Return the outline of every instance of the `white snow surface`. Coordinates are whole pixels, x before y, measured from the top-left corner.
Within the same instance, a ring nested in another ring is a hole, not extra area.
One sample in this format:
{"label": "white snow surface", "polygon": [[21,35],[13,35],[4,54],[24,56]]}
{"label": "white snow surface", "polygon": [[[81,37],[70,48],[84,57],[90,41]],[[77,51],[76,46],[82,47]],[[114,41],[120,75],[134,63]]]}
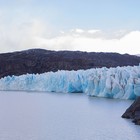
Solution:
{"label": "white snow surface", "polygon": [[55,92],[60,93],[58,92],[69,93],[76,93],[80,92],[88,94],[86,95],[94,96],[111,98],[128,99],[134,99],[138,96],[140,96],[140,65],[138,66],[117,67],[115,68],[104,68],[106,67],[101,68],[85,70],[71,71],[63,71],[63,70],[55,72],[49,72],[41,74],[29,74],[18,76],[8,76],[0,79],[0,90],[9,90],[30,91],[40,91]]}

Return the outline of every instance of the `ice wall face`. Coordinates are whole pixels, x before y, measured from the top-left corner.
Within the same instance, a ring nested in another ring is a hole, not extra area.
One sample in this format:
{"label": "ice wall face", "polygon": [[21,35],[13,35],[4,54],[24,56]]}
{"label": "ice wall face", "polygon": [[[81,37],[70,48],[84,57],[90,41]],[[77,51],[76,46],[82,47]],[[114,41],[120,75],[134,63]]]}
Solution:
{"label": "ice wall face", "polygon": [[140,96],[140,64],[139,66],[129,67],[131,66],[125,67],[109,68],[91,69],[87,70],[69,71],[59,71],[54,73],[50,72],[42,74],[30,74],[18,76],[14,76],[10,77],[10,76],[0,79],[0,90],[19,90],[34,91],[38,91],[59,92],[67,92],[72,93],[82,92],[88,94],[86,95],[111,98],[130,99],[134,99],[138,96]]}

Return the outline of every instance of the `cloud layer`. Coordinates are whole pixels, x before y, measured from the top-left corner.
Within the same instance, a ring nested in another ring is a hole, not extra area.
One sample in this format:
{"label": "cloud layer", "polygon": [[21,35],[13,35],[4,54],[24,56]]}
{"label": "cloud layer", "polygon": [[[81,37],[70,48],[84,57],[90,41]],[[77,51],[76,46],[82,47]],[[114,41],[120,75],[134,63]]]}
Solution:
{"label": "cloud layer", "polygon": [[140,52],[140,31],[120,31],[110,34],[111,33],[106,33],[100,30],[93,30],[95,29],[88,30],[78,29],[74,29],[67,31],[61,31],[58,33],[54,33],[53,29],[49,26],[38,20],[31,20],[27,22],[19,24],[12,24],[11,22],[11,26],[9,26],[2,24],[0,27],[0,52],[7,52],[16,51],[34,48],[39,48],[53,50],[76,50],[92,52],[92,51],[97,52],[117,52],[122,54],[126,53],[133,54],[139,54]]}

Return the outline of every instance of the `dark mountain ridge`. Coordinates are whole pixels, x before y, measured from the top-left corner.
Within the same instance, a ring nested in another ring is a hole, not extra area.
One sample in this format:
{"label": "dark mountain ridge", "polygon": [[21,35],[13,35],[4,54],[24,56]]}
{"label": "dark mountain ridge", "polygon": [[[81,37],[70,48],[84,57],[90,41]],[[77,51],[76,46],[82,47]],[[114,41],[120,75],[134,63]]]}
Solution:
{"label": "dark mountain ridge", "polygon": [[128,66],[139,65],[140,61],[140,57],[135,56],[127,54],[122,55],[117,53],[104,53],[100,52],[100,53],[91,52],[71,51],[53,51],[41,49],[29,49],[31,50],[19,51],[20,52],[4,53],[0,54],[0,78],[5,76],[12,75],[19,75],[29,73],[42,73],[52,71],[54,72],[60,70],[70,70],[87,69],[94,68],[107,67]]}

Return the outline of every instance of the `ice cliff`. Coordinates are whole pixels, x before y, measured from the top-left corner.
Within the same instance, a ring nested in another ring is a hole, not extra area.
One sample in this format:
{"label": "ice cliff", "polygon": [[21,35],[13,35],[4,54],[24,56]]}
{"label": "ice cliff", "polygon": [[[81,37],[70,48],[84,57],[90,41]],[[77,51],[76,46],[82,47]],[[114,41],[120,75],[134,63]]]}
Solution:
{"label": "ice cliff", "polygon": [[104,68],[106,67],[101,68],[85,70],[71,71],[67,71],[49,72],[42,74],[29,74],[18,76],[8,76],[0,79],[0,90],[16,90],[33,91],[37,91],[58,92],[62,92],[67,93],[65,92],[74,93],[81,92],[91,96],[95,96],[111,98],[130,99],[134,99],[138,96],[140,96],[140,65],[138,66],[129,66],[125,67],[109,68]]}

